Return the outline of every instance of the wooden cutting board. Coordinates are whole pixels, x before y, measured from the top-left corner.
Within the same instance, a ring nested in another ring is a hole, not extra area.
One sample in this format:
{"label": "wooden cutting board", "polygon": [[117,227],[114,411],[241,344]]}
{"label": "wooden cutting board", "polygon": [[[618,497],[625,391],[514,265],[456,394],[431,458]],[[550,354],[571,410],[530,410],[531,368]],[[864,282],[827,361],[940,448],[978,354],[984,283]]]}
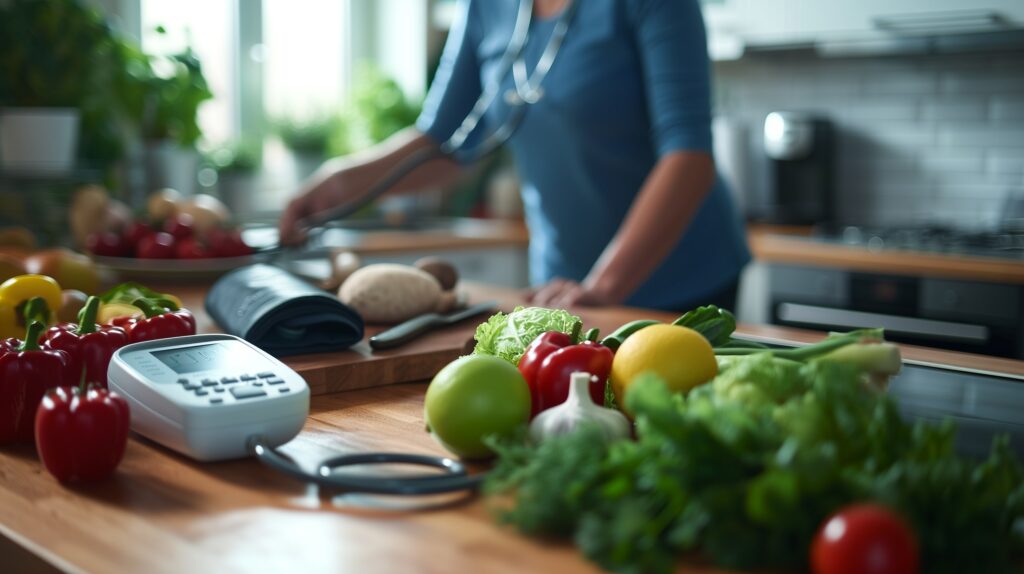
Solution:
{"label": "wooden cutting board", "polygon": [[[406,382],[429,380],[446,364],[472,350],[475,327],[489,315],[479,315],[458,324],[434,331],[412,342],[395,349],[384,351],[373,351],[367,342],[369,337],[388,328],[387,326],[367,326],[365,339],[348,350],[339,352],[283,357],[282,361],[304,377],[313,395],[319,395]],[[156,290],[172,293],[180,297],[184,306],[196,315],[198,332],[203,333],[215,333],[222,332],[205,312],[203,303],[207,287],[178,286],[154,286]]]}

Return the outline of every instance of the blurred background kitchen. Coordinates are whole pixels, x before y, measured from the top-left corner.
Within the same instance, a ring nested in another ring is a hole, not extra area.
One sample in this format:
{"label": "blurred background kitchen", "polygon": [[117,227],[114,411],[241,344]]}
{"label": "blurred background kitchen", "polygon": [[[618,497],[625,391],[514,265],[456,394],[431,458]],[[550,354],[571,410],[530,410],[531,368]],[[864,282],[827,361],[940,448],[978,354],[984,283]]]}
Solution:
{"label": "blurred background kitchen", "polygon": [[[895,340],[1024,358],[1024,3],[1019,0],[704,0],[703,5],[715,80],[715,153],[720,172],[730,181],[747,220],[756,260],[744,274],[738,311],[741,320],[828,329],[884,325]],[[186,197],[203,194],[218,198],[252,241],[260,241],[261,225],[271,225],[300,181],[328,157],[357,151],[414,122],[452,19],[453,1],[438,0],[47,0],[39,14],[18,3],[0,3],[0,226],[26,226],[39,244],[85,248],[69,220],[72,198],[83,185],[98,185],[135,215],[147,212],[153,191],[171,187]],[[453,189],[384,201],[335,229],[333,248],[375,245],[361,253],[365,261],[413,261],[429,251],[455,261],[466,278],[519,288],[527,285],[526,241],[514,170],[500,154],[476,168],[473,176]]]}

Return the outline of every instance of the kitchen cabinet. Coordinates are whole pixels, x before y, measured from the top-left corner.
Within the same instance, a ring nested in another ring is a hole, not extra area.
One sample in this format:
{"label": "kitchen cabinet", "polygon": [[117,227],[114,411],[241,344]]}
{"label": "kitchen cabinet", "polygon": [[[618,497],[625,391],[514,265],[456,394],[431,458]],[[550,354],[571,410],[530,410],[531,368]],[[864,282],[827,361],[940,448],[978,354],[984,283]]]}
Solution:
{"label": "kitchen cabinet", "polygon": [[833,45],[856,44],[913,43],[931,37],[943,37],[951,34],[1005,31],[1024,28],[1024,3],[1019,0],[980,0],[976,2],[961,0],[869,0],[842,2],[823,2],[816,0],[706,0],[703,4],[709,39],[709,51],[713,59],[736,58],[746,50],[779,49],[789,47],[819,47],[826,51]]}

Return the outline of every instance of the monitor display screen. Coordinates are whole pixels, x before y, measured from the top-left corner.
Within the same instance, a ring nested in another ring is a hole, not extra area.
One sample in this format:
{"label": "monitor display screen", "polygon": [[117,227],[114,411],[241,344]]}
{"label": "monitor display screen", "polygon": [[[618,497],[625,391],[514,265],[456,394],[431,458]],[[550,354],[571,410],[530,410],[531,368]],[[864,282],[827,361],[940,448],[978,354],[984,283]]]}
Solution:
{"label": "monitor display screen", "polygon": [[239,360],[248,362],[248,357],[232,357],[227,347],[219,342],[188,347],[155,351],[151,351],[151,354],[178,374],[184,374],[212,370],[230,370],[232,365],[239,365]]}

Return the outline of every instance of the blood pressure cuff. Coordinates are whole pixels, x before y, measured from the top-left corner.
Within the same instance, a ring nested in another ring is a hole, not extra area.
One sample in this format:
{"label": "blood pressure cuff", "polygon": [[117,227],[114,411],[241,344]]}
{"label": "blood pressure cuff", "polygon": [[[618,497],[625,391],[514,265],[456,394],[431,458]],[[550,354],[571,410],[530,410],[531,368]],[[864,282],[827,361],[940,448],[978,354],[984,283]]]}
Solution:
{"label": "blood pressure cuff", "polygon": [[207,312],[225,332],[241,337],[274,356],[282,356],[343,350],[359,342],[364,337],[364,321],[358,313],[331,295],[274,266],[260,264],[237,269],[219,279],[209,291],[205,303]]}

